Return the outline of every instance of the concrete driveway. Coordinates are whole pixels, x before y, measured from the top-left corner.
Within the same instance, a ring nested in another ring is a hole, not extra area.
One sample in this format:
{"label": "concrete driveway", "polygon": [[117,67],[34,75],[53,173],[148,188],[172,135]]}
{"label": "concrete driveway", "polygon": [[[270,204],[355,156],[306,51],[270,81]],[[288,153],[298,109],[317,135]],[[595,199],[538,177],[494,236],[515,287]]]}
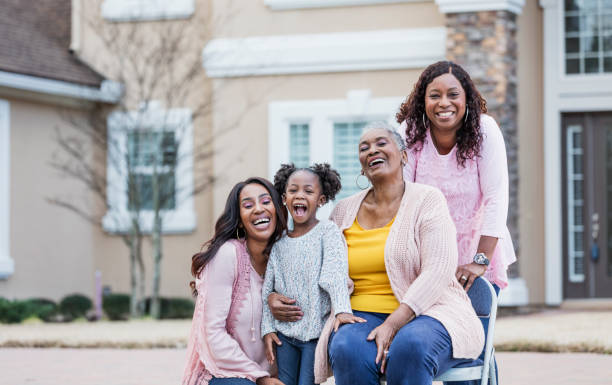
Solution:
{"label": "concrete driveway", "polygon": [[[0,353],[0,384],[5,385],[160,385],[179,384],[185,360],[185,349],[63,349],[1,348]],[[522,352],[516,353],[502,352],[497,354],[501,385],[524,385],[529,384],[548,385],[597,385],[612,384],[612,355],[603,355],[583,353],[538,353]]]}

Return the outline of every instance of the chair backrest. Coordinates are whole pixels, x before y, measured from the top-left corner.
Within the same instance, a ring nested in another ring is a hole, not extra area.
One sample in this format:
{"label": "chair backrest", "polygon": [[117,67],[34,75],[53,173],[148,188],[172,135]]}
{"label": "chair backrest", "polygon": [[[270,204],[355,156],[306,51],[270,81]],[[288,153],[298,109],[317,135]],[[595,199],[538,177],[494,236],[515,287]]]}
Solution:
{"label": "chair backrest", "polygon": [[488,327],[485,331],[485,343],[483,365],[483,377],[480,382],[486,384],[488,376],[484,373],[488,373],[491,362],[491,358],[494,353],[493,344],[494,331],[497,312],[497,294],[489,281],[483,277],[478,277],[473,283],[467,294],[477,315],[481,318],[489,318]]}
{"label": "chair backrest", "polygon": [[480,277],[475,280],[467,293],[472,303],[472,305],[476,313],[480,317],[484,317],[489,318],[491,314],[491,310],[493,305],[493,296],[496,300],[496,295],[490,283],[484,277]]}

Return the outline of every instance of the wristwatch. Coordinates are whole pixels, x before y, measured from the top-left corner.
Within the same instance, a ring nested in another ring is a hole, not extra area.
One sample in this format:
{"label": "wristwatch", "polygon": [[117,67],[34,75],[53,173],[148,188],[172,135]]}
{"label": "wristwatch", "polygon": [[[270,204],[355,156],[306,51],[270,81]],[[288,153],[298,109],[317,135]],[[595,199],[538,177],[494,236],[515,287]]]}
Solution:
{"label": "wristwatch", "polygon": [[482,265],[488,266],[490,262],[489,260],[484,253],[476,253],[473,258],[473,262],[477,264]]}

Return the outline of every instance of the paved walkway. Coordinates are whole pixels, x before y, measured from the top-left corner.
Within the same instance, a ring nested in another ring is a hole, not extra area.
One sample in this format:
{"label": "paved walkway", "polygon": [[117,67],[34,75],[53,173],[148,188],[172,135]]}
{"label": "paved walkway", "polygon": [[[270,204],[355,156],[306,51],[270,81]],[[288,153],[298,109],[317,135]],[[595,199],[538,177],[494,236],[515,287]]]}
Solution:
{"label": "paved walkway", "polygon": [[[1,348],[0,353],[0,384],[5,385],[164,385],[179,384],[185,358],[185,349],[147,349],[143,350],[109,349],[63,349]],[[612,355],[601,355],[582,353],[502,353],[497,354],[501,385],[524,385],[528,384],[549,385],[612,385]],[[329,385],[334,381],[327,381]]]}

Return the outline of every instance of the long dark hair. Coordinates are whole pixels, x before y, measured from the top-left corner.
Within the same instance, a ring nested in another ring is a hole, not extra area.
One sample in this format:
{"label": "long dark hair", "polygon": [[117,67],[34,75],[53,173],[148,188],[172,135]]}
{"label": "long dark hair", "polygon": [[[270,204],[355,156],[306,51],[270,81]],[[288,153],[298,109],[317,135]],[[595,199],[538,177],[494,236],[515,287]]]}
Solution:
{"label": "long dark hair", "polygon": [[[238,232],[238,228],[241,223],[239,203],[239,197],[242,190],[246,185],[253,184],[258,184],[262,186],[269,192],[276,211],[276,224],[274,233],[270,238],[264,252],[265,256],[269,254],[274,243],[282,236],[283,232],[286,228],[287,219],[287,212],[283,205],[280,197],[272,184],[267,179],[256,177],[252,177],[244,181],[237,183],[230,192],[223,212],[216,222],[214,236],[202,246],[202,251],[193,255],[192,260],[191,272],[194,277],[198,275],[207,263],[215,256],[222,245],[230,239],[237,239]],[[193,280],[190,284],[195,296],[195,283]]]}
{"label": "long dark hair", "polygon": [[469,110],[468,117],[456,133],[457,143],[457,163],[464,166],[466,160],[479,156],[483,138],[480,128],[480,115],[487,112],[486,102],[475,86],[468,73],[459,65],[450,61],[439,61],[429,66],[422,72],[409,97],[400,107],[399,111],[396,115],[397,122],[401,124],[405,120],[407,124],[406,133],[406,140],[408,148],[416,147],[420,151],[425,138],[427,128],[424,123],[425,107],[425,95],[427,86],[437,77],[450,72],[460,83],[466,94],[466,105]]}

